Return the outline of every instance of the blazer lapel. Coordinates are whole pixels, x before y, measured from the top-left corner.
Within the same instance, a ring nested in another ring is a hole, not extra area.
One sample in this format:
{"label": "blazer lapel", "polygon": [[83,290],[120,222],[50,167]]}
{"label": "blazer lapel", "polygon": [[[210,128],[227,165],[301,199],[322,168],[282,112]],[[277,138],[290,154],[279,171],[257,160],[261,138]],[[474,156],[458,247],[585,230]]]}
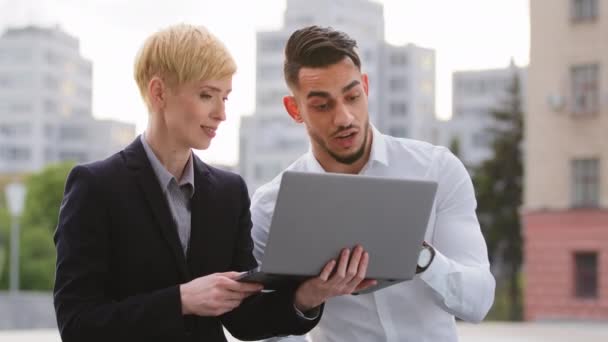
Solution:
{"label": "blazer lapel", "polygon": [[205,273],[213,271],[213,265],[216,261],[214,255],[218,248],[222,248],[222,246],[215,246],[214,241],[218,238],[213,236],[222,232],[213,229],[217,226],[216,214],[219,208],[214,208],[215,201],[213,201],[216,190],[216,182],[206,165],[195,156],[193,156],[194,166],[195,191],[191,204],[191,236],[187,259],[188,265],[191,271],[196,273],[201,272]]}
{"label": "blazer lapel", "polygon": [[128,167],[134,171],[139,186],[161,231],[163,237],[167,243],[173,254],[181,276],[186,281],[191,279],[190,273],[187,267],[185,258],[178,235],[177,228],[164,195],[157,177],[152,168],[139,137],[137,137],[135,141],[124,150],[125,159]]}

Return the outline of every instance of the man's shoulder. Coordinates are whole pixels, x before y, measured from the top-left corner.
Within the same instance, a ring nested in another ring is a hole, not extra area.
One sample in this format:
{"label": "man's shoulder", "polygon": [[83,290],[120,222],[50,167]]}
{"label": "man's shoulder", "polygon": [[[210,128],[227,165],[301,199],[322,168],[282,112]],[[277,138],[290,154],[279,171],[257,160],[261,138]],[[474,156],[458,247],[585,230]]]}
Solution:
{"label": "man's shoulder", "polygon": [[270,181],[264,184],[257,189],[254,193],[252,199],[252,207],[270,207],[274,208],[274,204],[276,200],[280,186],[283,174],[287,171],[305,171],[306,161],[307,155],[305,154],[300,157],[277,175]]}
{"label": "man's shoulder", "polygon": [[286,171],[284,170],[276,176],[270,181],[264,184],[257,189],[255,191],[252,197],[252,207],[264,207],[271,203],[272,207],[276,201],[283,173]]}
{"label": "man's shoulder", "polygon": [[406,138],[400,138],[387,135],[384,135],[384,139],[390,159],[397,160],[408,160],[425,167],[436,166],[444,160],[447,156],[453,154],[446,147],[419,140]]}

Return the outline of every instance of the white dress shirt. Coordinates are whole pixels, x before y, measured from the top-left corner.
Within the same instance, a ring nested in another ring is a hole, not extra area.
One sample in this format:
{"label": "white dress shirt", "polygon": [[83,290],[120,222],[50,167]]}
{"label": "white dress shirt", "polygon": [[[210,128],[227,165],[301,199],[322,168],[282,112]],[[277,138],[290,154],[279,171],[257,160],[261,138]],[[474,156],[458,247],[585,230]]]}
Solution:
{"label": "white dress shirt", "polygon": [[[432,180],[438,182],[438,189],[425,236],[425,240],[435,247],[436,254],[429,268],[411,280],[366,295],[336,297],[327,301],[322,318],[318,326],[310,332],[310,338],[313,342],[372,341],[458,341],[454,316],[469,322],[479,322],[485,317],[494,300],[495,280],[490,272],[486,245],[475,213],[476,201],[471,179],[463,165],[448,149],[415,140],[396,138],[381,134],[372,126],[373,135],[370,159],[359,174],[365,175]],[[254,193],[251,209],[253,225],[252,236],[255,245],[254,254],[259,264],[261,264],[270,224],[281,179],[279,174],[275,179],[261,187]],[[310,150],[289,166],[287,170],[310,172],[325,172]],[[292,336],[284,340],[293,341],[306,341],[305,337]]]}

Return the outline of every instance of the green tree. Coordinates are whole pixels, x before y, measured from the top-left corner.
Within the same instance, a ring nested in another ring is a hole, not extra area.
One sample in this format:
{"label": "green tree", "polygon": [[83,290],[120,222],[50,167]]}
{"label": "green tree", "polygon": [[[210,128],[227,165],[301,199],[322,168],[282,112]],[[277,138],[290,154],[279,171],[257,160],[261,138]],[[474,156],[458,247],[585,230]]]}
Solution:
{"label": "green tree", "polygon": [[450,143],[449,148],[452,153],[457,157],[460,158],[461,156],[460,140],[459,137],[455,136],[451,139]]}
{"label": "green tree", "polygon": [[[49,166],[37,173],[30,175],[25,182],[27,190],[23,215],[20,222],[21,226],[20,237],[20,288],[26,290],[49,290],[53,288],[56,254],[52,236],[57,225],[59,208],[62,200],[66,177],[74,164],[66,162]],[[0,206],[0,240],[4,242],[0,247],[4,245],[4,267],[0,267],[0,287],[7,288],[8,284],[8,243],[10,230],[8,216],[4,207]]]}
{"label": "green tree", "polygon": [[508,91],[508,95],[501,109],[491,112],[496,122],[495,126],[488,128],[493,136],[493,158],[483,162],[475,170],[473,180],[477,194],[478,205],[477,214],[488,245],[491,261],[501,263],[504,277],[507,281],[506,288],[497,287],[497,294],[504,292],[508,302],[507,318],[511,320],[522,320],[522,305],[520,283],[518,276],[522,260],[522,244],[519,211],[522,201],[522,179],[523,175],[522,160],[523,118],[519,77],[515,68],[512,83]]}
{"label": "green tree", "polygon": [[[8,288],[8,271],[9,259],[10,219],[8,211],[3,200],[0,200],[0,289],[4,289]],[[0,193],[3,194],[4,193],[4,189],[0,187]]]}
{"label": "green tree", "polygon": [[53,164],[48,166],[40,172],[32,175],[26,180],[27,190],[27,194],[25,203],[24,214],[22,218],[22,225],[26,227],[45,227],[52,233],[57,225],[59,208],[63,196],[63,192],[67,175],[74,165],[72,162],[63,162],[65,163]]}

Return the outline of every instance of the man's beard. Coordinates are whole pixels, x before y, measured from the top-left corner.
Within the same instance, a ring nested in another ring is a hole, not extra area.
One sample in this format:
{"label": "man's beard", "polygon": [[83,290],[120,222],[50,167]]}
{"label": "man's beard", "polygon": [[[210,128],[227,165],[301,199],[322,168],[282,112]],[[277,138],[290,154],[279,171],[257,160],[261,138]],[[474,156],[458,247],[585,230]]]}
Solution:
{"label": "man's beard", "polygon": [[[365,148],[367,144],[368,135],[369,127],[369,120],[364,127],[364,139],[359,149],[350,155],[342,156],[330,150],[327,145],[319,136],[313,135],[313,138],[333,159],[342,164],[351,165],[358,161],[365,153]],[[341,131],[351,128],[351,126],[340,129],[336,134]]]}

